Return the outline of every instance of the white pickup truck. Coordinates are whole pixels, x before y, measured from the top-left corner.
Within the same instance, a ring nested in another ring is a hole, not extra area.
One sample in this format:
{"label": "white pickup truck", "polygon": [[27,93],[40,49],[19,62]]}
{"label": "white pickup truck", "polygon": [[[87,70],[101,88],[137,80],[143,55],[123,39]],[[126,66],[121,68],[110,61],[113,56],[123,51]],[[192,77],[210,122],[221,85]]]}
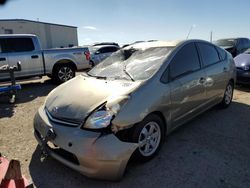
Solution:
{"label": "white pickup truck", "polygon": [[[26,78],[33,77],[42,76],[46,75],[52,78],[54,82],[60,83],[64,82],[74,77],[77,70],[87,69],[91,67],[89,60],[90,60],[90,53],[88,48],[84,47],[62,48],[64,49],[59,48],[44,50],[41,49],[40,43],[37,36],[28,34],[14,34],[10,35],[0,35],[0,66],[8,64],[10,66],[16,65],[17,61],[21,61],[22,71],[14,73],[16,78]],[[9,74],[4,74],[0,73],[0,81],[3,81],[9,79]]]}

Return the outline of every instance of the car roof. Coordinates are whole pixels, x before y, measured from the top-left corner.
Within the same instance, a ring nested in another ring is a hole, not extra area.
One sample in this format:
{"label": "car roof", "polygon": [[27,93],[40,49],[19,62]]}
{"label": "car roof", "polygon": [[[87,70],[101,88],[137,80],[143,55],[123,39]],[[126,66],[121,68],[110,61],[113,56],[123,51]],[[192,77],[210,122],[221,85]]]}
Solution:
{"label": "car roof", "polygon": [[123,49],[129,48],[128,49],[130,48],[143,49],[149,48],[160,47],[175,47],[182,42],[184,41],[177,40],[175,41],[159,41],[145,42],[135,43],[128,46]]}
{"label": "car roof", "polygon": [[121,48],[119,46],[115,45],[100,45],[96,46],[89,46],[94,49],[99,49],[105,47],[110,47]]}
{"label": "car roof", "polygon": [[249,38],[241,37],[236,38],[238,37],[234,38],[227,38],[217,39],[220,40],[232,40],[245,39],[249,40]]}
{"label": "car roof", "polygon": [[98,42],[100,43],[95,43],[91,46],[99,46],[110,45],[114,45],[119,47],[119,44],[114,42]]}

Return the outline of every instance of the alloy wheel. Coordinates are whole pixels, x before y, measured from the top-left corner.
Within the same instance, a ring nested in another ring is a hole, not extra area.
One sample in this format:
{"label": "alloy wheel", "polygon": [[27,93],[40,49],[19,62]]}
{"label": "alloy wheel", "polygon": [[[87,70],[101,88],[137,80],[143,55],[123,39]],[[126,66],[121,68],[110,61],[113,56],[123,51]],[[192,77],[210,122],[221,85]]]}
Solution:
{"label": "alloy wheel", "polygon": [[68,67],[64,66],[66,67],[61,67],[58,72],[58,77],[61,81],[65,82],[69,80],[74,77],[74,74],[71,68],[69,67]]}
{"label": "alloy wheel", "polygon": [[139,144],[139,149],[140,153],[144,156],[151,156],[156,151],[159,146],[161,138],[161,130],[159,125],[155,122],[148,122],[143,128],[140,133],[138,142]]}

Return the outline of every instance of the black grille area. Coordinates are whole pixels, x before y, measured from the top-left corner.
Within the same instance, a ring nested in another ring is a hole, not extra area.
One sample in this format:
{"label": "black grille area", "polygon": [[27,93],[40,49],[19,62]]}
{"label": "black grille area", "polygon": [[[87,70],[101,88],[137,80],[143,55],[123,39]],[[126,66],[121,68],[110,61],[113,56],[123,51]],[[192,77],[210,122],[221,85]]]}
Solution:
{"label": "black grille area", "polygon": [[73,154],[61,148],[55,149],[50,148],[48,145],[46,146],[52,151],[66,160],[69,161],[74,164],[79,165],[79,162],[76,156]]}
{"label": "black grille area", "polygon": [[45,110],[46,114],[51,122],[53,122],[63,126],[76,127],[80,126],[81,124],[81,123],[70,119],[60,118],[52,116],[46,108]]}

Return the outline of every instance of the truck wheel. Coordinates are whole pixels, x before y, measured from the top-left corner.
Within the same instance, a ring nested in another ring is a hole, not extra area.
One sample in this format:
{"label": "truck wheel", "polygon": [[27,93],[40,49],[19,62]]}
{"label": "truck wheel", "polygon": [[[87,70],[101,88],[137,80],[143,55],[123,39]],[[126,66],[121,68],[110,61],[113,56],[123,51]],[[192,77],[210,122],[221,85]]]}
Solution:
{"label": "truck wheel", "polygon": [[75,68],[73,66],[66,64],[64,65],[60,65],[56,67],[55,68],[55,69],[52,76],[53,81],[55,81],[57,83],[63,83],[73,78],[74,76],[75,78]]}

